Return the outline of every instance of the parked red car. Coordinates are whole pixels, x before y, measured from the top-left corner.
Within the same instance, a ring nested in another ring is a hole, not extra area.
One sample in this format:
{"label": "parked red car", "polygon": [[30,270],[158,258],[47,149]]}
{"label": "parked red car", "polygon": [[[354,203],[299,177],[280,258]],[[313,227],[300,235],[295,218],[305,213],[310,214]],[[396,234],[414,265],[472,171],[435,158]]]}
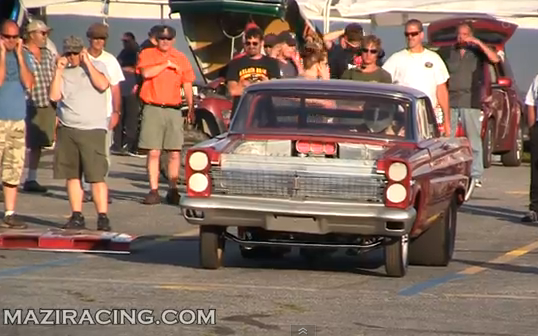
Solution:
{"label": "parked red car", "polygon": [[482,107],[483,116],[482,125],[482,132],[484,160],[484,167],[491,167],[492,155],[501,155],[502,163],[506,166],[520,166],[522,157],[524,137],[526,127],[526,120],[523,115],[524,111],[517,86],[512,71],[506,58],[505,45],[517,29],[517,25],[491,18],[465,17],[457,17],[434,22],[430,24],[427,31],[429,44],[438,49],[442,57],[443,47],[455,45],[457,37],[457,25],[463,21],[471,22],[474,30],[474,36],[502,54],[501,62],[494,64],[484,64],[484,77]]}

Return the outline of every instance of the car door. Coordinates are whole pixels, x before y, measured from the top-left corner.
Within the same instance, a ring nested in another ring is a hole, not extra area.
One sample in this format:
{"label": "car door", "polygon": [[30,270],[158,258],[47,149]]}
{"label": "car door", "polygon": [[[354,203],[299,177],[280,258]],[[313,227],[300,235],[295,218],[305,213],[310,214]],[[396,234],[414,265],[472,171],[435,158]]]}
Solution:
{"label": "car door", "polygon": [[426,197],[425,207],[426,205],[426,219],[432,218],[440,213],[447,207],[450,200],[450,190],[453,183],[451,178],[454,158],[453,157],[458,147],[459,140],[455,138],[445,137],[440,136],[434,112],[430,102],[424,98],[417,101],[417,107],[415,116],[418,127],[419,147],[428,149],[430,156],[429,170],[426,176],[422,176],[422,191]]}
{"label": "car door", "polygon": [[487,103],[491,111],[491,115],[487,116],[494,126],[493,133],[493,145],[496,150],[506,132],[507,119],[509,115],[507,107],[507,101],[508,97],[506,91],[497,85],[499,77],[498,67],[493,64],[486,64],[489,73],[491,89],[491,100]]}

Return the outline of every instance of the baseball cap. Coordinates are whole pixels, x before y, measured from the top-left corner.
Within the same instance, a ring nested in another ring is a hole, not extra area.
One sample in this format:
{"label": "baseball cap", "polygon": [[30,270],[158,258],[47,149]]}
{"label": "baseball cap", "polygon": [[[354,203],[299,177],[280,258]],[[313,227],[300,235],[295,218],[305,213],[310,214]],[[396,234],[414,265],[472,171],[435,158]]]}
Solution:
{"label": "baseball cap", "polygon": [[264,46],[267,47],[272,47],[278,43],[278,39],[276,35],[272,33],[268,34],[264,37]]}
{"label": "baseball cap", "polygon": [[26,31],[30,33],[31,32],[39,31],[43,32],[47,32],[51,30],[51,28],[46,25],[43,21],[39,20],[32,20],[27,26]]}
{"label": "baseball cap", "polygon": [[66,53],[72,52],[77,53],[81,52],[84,46],[82,39],[79,37],[74,36],[70,36],[66,38],[65,38],[63,42],[63,52]]}
{"label": "baseball cap", "polygon": [[364,31],[361,25],[357,23],[351,23],[346,26],[344,31],[344,35],[351,41],[358,41],[363,37],[364,33]]}
{"label": "baseball cap", "polygon": [[291,32],[287,31],[283,31],[278,35],[278,39],[279,43],[285,43],[290,46],[296,46],[297,44],[295,37]]}
{"label": "baseball cap", "polygon": [[86,34],[88,38],[102,38],[107,39],[108,37],[108,26],[102,23],[93,23],[88,29]]}

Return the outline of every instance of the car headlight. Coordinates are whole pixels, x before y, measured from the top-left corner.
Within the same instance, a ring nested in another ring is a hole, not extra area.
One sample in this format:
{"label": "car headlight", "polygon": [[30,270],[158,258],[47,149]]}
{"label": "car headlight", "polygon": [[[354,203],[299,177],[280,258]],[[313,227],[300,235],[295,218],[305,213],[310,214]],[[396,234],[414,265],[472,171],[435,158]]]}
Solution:
{"label": "car headlight", "polygon": [[407,177],[408,171],[407,166],[403,163],[399,162],[395,162],[390,165],[388,171],[388,178],[396,182],[399,182],[403,180]]}
{"label": "car headlight", "polygon": [[206,153],[205,153],[201,151],[197,151],[192,154],[189,158],[189,162],[188,163],[191,169],[198,171],[204,170],[208,165],[209,163],[209,159]]}
{"label": "car headlight", "polygon": [[404,201],[406,199],[407,195],[407,191],[405,187],[401,184],[393,184],[389,186],[389,187],[386,194],[389,201],[393,203],[400,203]]}
{"label": "car headlight", "polygon": [[208,186],[209,182],[208,177],[204,174],[200,173],[196,173],[192,175],[191,175],[188,181],[188,185],[191,190],[195,192],[202,192],[206,190]]}

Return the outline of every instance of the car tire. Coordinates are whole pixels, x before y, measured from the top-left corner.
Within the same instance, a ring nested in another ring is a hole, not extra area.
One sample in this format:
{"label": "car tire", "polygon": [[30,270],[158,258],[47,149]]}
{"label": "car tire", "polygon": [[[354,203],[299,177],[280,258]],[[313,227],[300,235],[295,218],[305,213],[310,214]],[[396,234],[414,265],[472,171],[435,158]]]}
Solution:
{"label": "car tire", "polygon": [[502,155],[501,158],[503,165],[509,167],[516,167],[521,165],[523,153],[523,132],[522,127],[518,124],[517,132],[513,142],[512,147],[509,152]]}
{"label": "car tire", "polygon": [[200,265],[206,269],[217,269],[221,267],[224,254],[225,244],[225,239],[223,235],[224,228],[208,226],[200,226],[199,247]]}
{"label": "car tire", "polygon": [[385,270],[387,275],[391,277],[402,277],[406,275],[408,268],[409,263],[408,258],[409,238],[407,234],[403,236],[396,238],[392,238],[392,240],[386,244],[384,249],[385,259]]}
{"label": "car tire", "polygon": [[428,229],[410,243],[409,254],[410,264],[414,265],[429,266],[447,266],[451,261],[453,256],[456,237],[457,219],[457,204],[454,197],[449,206],[435,221]]}
{"label": "car tire", "polygon": [[487,126],[485,135],[482,143],[483,149],[483,164],[484,168],[490,168],[493,160],[494,137],[494,124],[493,119],[489,119]]}

